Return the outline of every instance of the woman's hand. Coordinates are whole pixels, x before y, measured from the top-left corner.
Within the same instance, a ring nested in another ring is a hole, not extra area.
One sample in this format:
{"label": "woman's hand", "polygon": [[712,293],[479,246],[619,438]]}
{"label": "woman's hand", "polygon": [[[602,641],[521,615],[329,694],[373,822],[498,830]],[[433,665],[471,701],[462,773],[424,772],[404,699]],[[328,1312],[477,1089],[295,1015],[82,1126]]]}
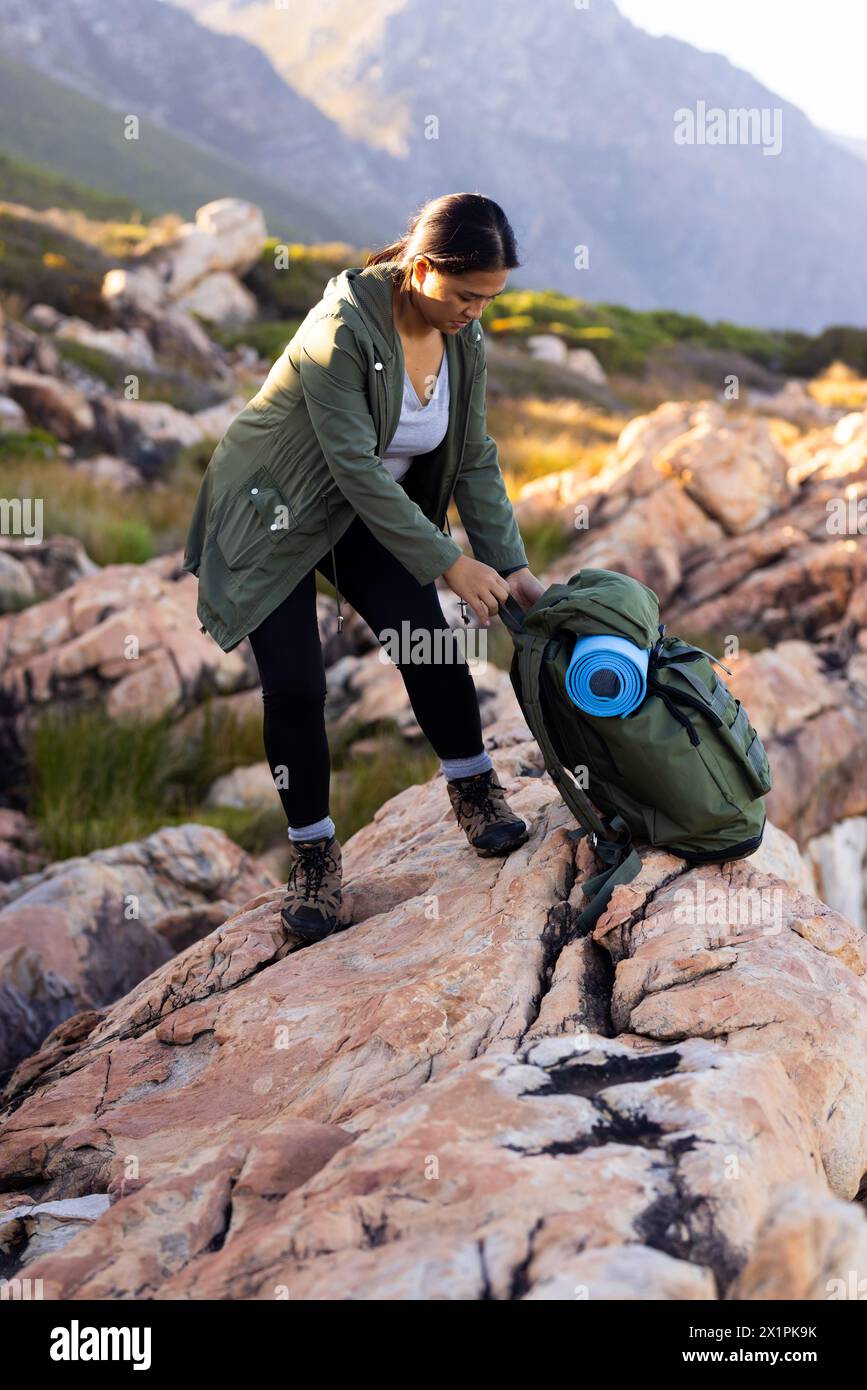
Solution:
{"label": "woman's hand", "polygon": [[503,582],[508,586],[511,595],[525,611],[544,593],[546,587],[533,575],[527,566],[506,576]]}
{"label": "woman's hand", "polygon": [[512,593],[509,582],[516,575],[504,579],[490,566],[465,555],[458,558],[443,574],[443,578],[450,589],[472,608],[478,619],[480,627],[490,627],[490,619],[498,613],[500,604]]}

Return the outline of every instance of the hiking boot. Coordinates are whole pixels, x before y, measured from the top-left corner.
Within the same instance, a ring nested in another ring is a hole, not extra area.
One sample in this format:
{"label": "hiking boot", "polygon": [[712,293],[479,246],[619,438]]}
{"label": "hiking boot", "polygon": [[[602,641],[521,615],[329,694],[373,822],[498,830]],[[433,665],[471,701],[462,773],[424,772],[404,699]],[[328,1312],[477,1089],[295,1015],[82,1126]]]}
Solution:
{"label": "hiking boot", "polygon": [[281,918],[287,929],[307,942],[318,942],[331,934],[338,928],[342,894],[342,866],[341,847],[336,835],[307,841],[290,840],[290,864],[287,887],[287,895],[281,910]]}
{"label": "hiking boot", "polygon": [[505,798],[504,790],[494,768],[483,773],[447,781],[448,794],[459,825],[464,831],[471,846],[484,858],[507,854],[527,840],[529,836],[527,825],[511,811]]}

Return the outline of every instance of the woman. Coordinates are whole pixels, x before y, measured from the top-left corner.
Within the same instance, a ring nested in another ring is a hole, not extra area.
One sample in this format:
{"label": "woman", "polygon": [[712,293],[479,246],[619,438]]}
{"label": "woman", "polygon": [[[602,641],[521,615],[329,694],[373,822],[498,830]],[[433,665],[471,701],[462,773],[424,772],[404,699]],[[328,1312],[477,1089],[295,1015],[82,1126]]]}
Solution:
{"label": "woman", "polygon": [[[193,515],[183,567],[199,576],[198,613],[203,626],[227,652],[248,635],[263,684],[265,750],[289,825],[290,871],[282,917],[289,930],[307,940],[319,940],[336,929],[341,901],[341,850],[329,812],[330,759],[324,719],[326,681],[316,615],[315,571],[334,583],[341,630],[341,590],[376,635],[397,631],[428,634],[427,651],[441,652],[448,628],[434,582],[438,575],[486,627],[510,593],[526,609],[544,590],[531,573],[492,439],[486,432],[484,338],[477,318],[506,285],[507,271],[519,264],[512,230],[500,206],[480,194],[458,193],[431,200],[416,214],[403,238],[332,278],[256,394],[232,423],[211,457]],[[439,757],[457,822],[479,855],[506,855],[528,837],[527,825],[511,811],[483,742],[476,691],[466,661],[396,661],[419,725]],[[475,554],[470,559],[442,529],[452,495]]]}

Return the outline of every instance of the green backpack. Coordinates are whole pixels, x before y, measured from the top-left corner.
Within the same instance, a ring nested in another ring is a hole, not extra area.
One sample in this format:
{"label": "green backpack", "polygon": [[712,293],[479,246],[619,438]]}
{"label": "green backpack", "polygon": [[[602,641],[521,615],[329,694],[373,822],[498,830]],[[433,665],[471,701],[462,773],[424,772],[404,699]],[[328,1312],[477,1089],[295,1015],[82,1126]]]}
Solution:
{"label": "green backpack", "polygon": [[[511,596],[499,610],[516,646],[509,675],[526,721],[543,754],[546,769],[582,829],[607,868],[582,885],[589,902],[577,923],[580,931],[589,931],[605,908],[615,884],[630,882],[642,867],[632,839],[672,852],[692,865],[736,859],[752,854],[761,844],[765,823],[764,796],[772,786],[767,754],[743,707],[712,667],[723,664],[702,649],[665,634],[656,593],[627,575],[601,569],[584,569],[563,584],[552,584],[525,613]],[[645,696],[636,709],[624,718],[587,715],[574,704],[566,690],[566,672],[577,638],[612,633],[650,651]],[[589,795],[572,778],[584,769]]]}

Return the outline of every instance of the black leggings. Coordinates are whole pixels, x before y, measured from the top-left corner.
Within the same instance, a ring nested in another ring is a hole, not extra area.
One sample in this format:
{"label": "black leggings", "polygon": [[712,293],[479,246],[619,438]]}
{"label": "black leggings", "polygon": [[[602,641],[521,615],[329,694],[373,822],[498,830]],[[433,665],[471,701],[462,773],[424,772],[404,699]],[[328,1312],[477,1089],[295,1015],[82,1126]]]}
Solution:
{"label": "black leggings", "polygon": [[[357,515],[334,547],[342,594],[382,642],[385,628],[401,633],[402,622],[408,621],[410,642],[393,654],[418,723],[440,760],[472,757],[484,751],[477,692],[465,660],[442,660],[444,639],[430,638],[430,662],[396,660],[410,654],[419,629],[451,631],[441,609],[435,582],[421,585],[377,539]],[[265,750],[290,827],[300,827],[317,822],[329,814],[330,755],[325,726],[326,678],[316,612],[315,570],[334,583],[330,550],[249,636],[263,689]]]}

